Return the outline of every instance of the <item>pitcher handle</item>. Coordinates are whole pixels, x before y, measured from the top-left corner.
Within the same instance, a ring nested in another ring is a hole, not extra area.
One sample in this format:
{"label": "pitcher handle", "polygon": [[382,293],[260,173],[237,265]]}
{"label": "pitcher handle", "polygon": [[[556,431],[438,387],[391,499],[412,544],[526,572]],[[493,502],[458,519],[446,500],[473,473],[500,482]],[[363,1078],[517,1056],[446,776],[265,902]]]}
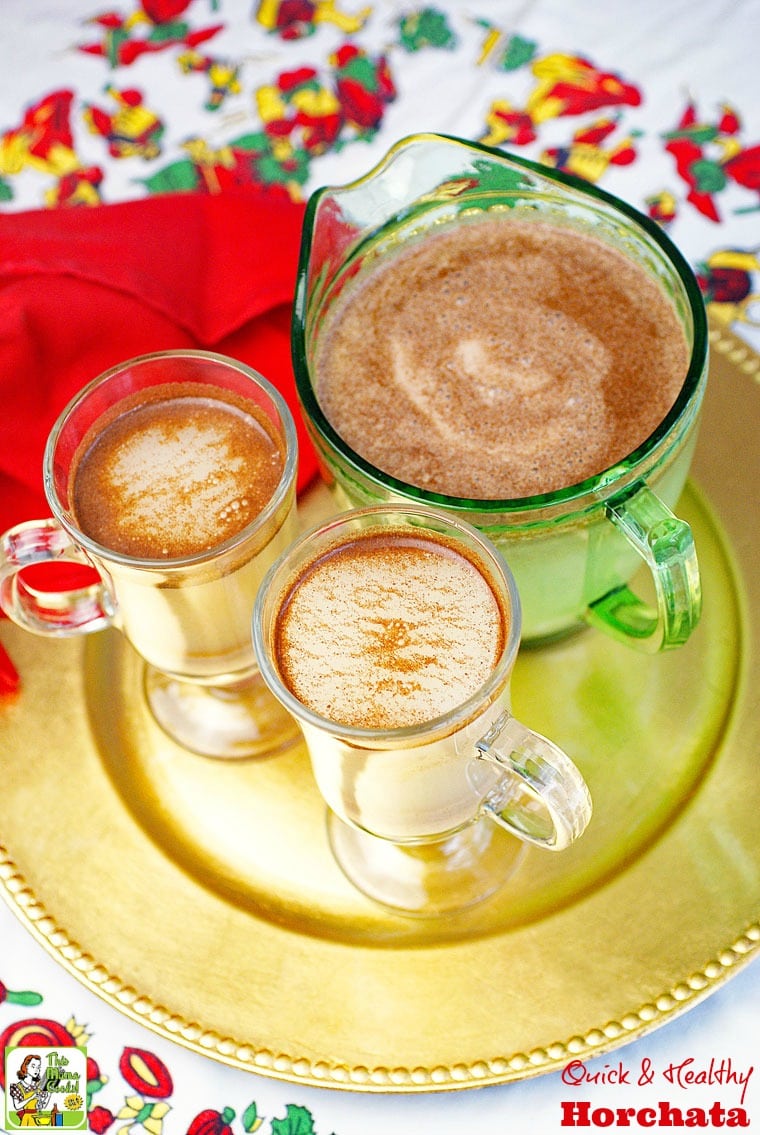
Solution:
{"label": "pitcher handle", "polygon": [[639,599],[626,584],[616,587],[590,605],[586,612],[586,621],[616,638],[645,652],[651,653],[683,645],[700,620],[702,601],[700,575],[692,533],[688,524],[677,517],[644,482],[639,482],[629,494],[608,500],[606,507],[608,520],[623,534],[649,567],[655,586],[657,605],[656,611]]}
{"label": "pitcher handle", "polygon": [[0,605],[7,616],[27,631],[48,636],[61,637],[101,630],[115,622],[116,604],[103,577],[91,585],[73,589],[57,591],[39,590],[25,582],[21,574],[24,568],[44,563],[65,562],[94,566],[85,553],[51,517],[45,520],[25,522],[6,531],[0,539]]}
{"label": "pitcher handle", "polygon": [[484,798],[483,807],[488,816],[520,839],[554,851],[563,850],[578,838],[586,828],[592,813],[591,799],[585,780],[571,759],[555,744],[522,724],[505,709],[476,744],[478,758],[496,765],[501,775],[497,783]]}

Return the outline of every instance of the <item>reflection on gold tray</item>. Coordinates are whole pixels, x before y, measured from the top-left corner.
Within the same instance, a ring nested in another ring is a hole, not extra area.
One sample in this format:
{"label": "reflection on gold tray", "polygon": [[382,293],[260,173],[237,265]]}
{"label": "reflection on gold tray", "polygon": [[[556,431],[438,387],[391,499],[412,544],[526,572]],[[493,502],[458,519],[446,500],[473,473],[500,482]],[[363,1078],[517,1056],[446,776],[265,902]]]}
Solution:
{"label": "reflection on gold tray", "polygon": [[[759,359],[730,335],[716,335],[698,458],[679,510],[693,526],[704,579],[705,614],[688,646],[652,660],[590,631],[519,658],[513,688],[517,715],[571,751],[589,782],[596,806],[592,826],[574,849],[557,856],[532,849],[501,894],[475,911],[438,923],[392,916],[354,892],[332,861],[326,842],[323,805],[310,779],[304,748],[254,763],[215,763],[177,749],[154,725],[143,705],[140,662],[112,631],[82,641],[43,641],[3,624],[2,637],[23,678],[23,694],[0,711],[0,890],[24,923],[60,963],[113,1006],[165,1036],[222,1061],[274,1077],[335,1088],[402,1092],[470,1087],[524,1078],[612,1049],[658,1026],[709,993],[759,949],[760,847],[757,837],[758,765],[758,533],[753,505],[760,472],[757,443]],[[306,507],[314,515],[326,506],[319,491]]]}

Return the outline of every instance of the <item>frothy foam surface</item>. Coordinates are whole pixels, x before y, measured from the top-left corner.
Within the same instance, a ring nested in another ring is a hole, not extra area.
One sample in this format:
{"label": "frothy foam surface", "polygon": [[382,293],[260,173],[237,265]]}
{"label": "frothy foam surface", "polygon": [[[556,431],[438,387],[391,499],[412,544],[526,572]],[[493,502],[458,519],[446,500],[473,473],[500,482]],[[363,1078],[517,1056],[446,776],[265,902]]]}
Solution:
{"label": "frothy foam surface", "polygon": [[646,271],[603,241],[569,228],[537,221],[498,217],[451,225],[394,255],[345,289],[319,340],[315,362],[315,390],[325,415],[348,445],[383,471],[425,489],[468,498],[509,498],[553,491],[598,473],[629,454],[651,434],[674,403],[686,374],[689,354],[682,329],[668,298]]}
{"label": "frothy foam surface", "polygon": [[73,507],[78,524],[86,534],[112,550],[140,558],[178,558],[211,549],[239,532],[258,515],[274,493],[284,466],[282,447],[257,407],[237,398],[229,402],[209,394],[209,389],[185,384],[174,388],[152,387],[148,401],[124,403],[105,424],[98,424],[74,466],[71,488]]}
{"label": "frothy foam surface", "polygon": [[307,567],[290,590],[279,614],[276,641],[277,662],[285,685],[311,710],[335,722],[366,728],[395,728],[427,722],[462,704],[485,683],[500,656],[505,642],[505,616],[489,583],[475,563],[442,541],[404,533],[357,536]]}

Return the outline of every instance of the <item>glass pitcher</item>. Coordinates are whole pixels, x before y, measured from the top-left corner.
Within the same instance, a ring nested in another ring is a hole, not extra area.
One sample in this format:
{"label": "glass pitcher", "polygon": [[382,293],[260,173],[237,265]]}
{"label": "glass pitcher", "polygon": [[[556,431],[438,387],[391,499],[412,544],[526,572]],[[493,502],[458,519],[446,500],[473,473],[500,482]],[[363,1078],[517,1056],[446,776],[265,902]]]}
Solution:
{"label": "glass pitcher", "polygon": [[[552,640],[588,623],[637,649],[651,652],[682,645],[699,623],[702,588],[690,526],[673,513],[690,467],[707,373],[708,346],[705,308],[695,277],[683,256],[657,225],[625,203],[577,178],[475,143],[441,135],[421,134],[399,141],[370,173],[349,185],[316,190],[308,204],[302,242],[292,328],[293,359],[300,405],[325,478],[342,509],[402,500],[457,515],[485,533],[505,555],[516,578],[524,613],[523,638],[526,644]],[[578,483],[534,496],[494,499],[455,497],[406,483],[378,468],[354,450],[327,420],[314,388],[314,356],[328,312],[345,288],[409,244],[443,228],[484,216],[484,211],[505,218],[536,218],[584,232],[610,244],[641,267],[657,282],[682,327],[689,355],[687,372],[674,404],[647,439],[623,459]],[[631,580],[643,563],[647,571],[631,587]]]}

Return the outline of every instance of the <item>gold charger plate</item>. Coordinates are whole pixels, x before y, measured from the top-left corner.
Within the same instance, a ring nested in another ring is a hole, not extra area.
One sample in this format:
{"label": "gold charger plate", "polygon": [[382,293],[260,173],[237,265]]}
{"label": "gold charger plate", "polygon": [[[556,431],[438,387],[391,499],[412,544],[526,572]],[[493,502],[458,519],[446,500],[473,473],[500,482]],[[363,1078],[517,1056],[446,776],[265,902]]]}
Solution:
{"label": "gold charger plate", "polygon": [[[80,640],[39,640],[5,623],[0,633],[24,680],[21,695],[0,708],[0,891],[26,927],[68,971],[116,1008],[166,1037],[226,1063],[286,1080],[351,1090],[411,1092],[473,1087],[520,1079],[613,1049],[653,1029],[703,998],[758,952],[760,925],[758,602],[756,490],[760,475],[757,435],[760,359],[729,333],[714,331],[712,368],[694,476],[678,509],[693,525],[704,579],[705,613],[697,632],[683,649],[654,659],[639,656],[591,631],[539,651],[521,653],[514,677],[514,705],[519,717],[565,746],[583,768],[596,803],[593,823],[579,845],[557,857],[532,849],[500,895],[474,911],[440,923],[396,918],[358,895],[335,867],[326,843],[323,805],[312,783],[302,745],[279,757],[252,763],[216,763],[185,753],[165,738],[144,710],[139,662],[117,633]],[[311,517],[326,508],[319,491],[306,505]]]}

